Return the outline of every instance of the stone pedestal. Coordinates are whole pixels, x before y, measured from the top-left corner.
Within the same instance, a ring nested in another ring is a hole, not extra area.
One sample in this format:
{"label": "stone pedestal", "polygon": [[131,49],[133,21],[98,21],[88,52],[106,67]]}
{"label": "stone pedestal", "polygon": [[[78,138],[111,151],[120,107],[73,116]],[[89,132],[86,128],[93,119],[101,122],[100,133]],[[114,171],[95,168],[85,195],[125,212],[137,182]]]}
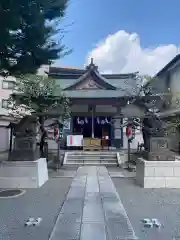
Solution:
{"label": "stone pedestal", "polygon": [[36,136],[31,136],[29,137],[23,137],[15,138],[14,144],[14,148],[9,157],[9,160],[12,161],[34,161],[39,158],[39,150],[36,145]]}
{"label": "stone pedestal", "polygon": [[29,161],[31,162],[36,160],[39,159],[39,147],[37,147],[37,118],[34,116],[25,116],[14,128],[14,134],[15,138],[14,139],[14,146],[12,151],[9,157],[9,161]]}
{"label": "stone pedestal", "polygon": [[145,188],[180,188],[180,163],[179,159],[175,157],[175,161],[148,161],[141,158],[138,159],[136,167],[136,183],[142,187]]}
{"label": "stone pedestal", "polygon": [[42,186],[48,179],[48,174],[47,163],[45,158],[41,158],[35,161],[13,161],[3,162],[0,166],[0,188],[6,189],[7,188],[11,189],[14,188],[38,188]]}
{"label": "stone pedestal", "polygon": [[150,161],[174,161],[174,154],[171,150],[170,152],[170,139],[165,137],[151,137],[149,143],[149,151],[144,151],[143,154],[143,158]]}

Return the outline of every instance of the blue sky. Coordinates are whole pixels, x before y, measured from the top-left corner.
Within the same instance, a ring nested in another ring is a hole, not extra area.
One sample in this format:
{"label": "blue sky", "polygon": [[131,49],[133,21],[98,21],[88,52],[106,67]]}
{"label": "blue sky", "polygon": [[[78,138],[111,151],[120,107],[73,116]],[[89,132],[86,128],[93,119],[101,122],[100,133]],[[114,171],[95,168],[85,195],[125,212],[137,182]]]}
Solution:
{"label": "blue sky", "polygon": [[[73,52],[58,62],[59,65],[81,67],[84,65],[87,56],[96,46],[99,42],[107,38],[109,34],[114,34],[119,31],[122,30],[129,34],[136,33],[140,39],[140,46],[144,49],[155,48],[159,46],[172,44],[177,47],[179,47],[180,35],[179,26],[180,20],[179,16],[180,2],[179,0],[152,0],[150,1],[142,0],[70,0],[69,6],[67,12],[63,25],[70,24],[67,29],[68,31],[65,35],[64,42],[68,47],[73,49]],[[119,53],[120,55],[120,48]]]}

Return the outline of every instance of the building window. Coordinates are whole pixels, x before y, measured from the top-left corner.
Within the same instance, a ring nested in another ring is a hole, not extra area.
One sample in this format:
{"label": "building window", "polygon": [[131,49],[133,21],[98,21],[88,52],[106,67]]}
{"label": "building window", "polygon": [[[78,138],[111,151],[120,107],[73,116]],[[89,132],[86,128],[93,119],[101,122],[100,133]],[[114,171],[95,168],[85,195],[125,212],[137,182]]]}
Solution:
{"label": "building window", "polygon": [[15,83],[12,81],[3,80],[2,84],[2,88],[5,89],[9,89],[13,90],[15,87]]}
{"label": "building window", "polygon": [[8,109],[12,108],[11,104],[10,104],[8,99],[2,99],[2,108]]}

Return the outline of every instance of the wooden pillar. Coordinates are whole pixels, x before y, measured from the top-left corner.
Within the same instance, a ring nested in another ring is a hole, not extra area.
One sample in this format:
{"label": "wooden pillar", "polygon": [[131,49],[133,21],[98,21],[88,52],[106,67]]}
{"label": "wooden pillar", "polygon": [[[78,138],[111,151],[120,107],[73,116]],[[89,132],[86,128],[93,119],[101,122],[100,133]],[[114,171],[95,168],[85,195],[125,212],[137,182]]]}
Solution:
{"label": "wooden pillar", "polygon": [[92,105],[91,110],[92,124],[92,138],[94,138],[94,105],[93,107]]}

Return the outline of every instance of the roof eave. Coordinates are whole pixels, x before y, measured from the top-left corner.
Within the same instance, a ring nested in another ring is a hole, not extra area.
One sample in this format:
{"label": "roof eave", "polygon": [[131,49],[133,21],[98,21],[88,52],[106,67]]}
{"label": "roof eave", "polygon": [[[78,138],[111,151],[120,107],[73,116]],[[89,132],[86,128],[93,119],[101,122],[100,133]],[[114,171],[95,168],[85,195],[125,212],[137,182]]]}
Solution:
{"label": "roof eave", "polygon": [[160,70],[155,76],[155,77],[159,77],[160,76],[169,70],[173,68],[179,64],[180,60],[180,54],[176,55],[166,66],[165,64],[165,67]]}

